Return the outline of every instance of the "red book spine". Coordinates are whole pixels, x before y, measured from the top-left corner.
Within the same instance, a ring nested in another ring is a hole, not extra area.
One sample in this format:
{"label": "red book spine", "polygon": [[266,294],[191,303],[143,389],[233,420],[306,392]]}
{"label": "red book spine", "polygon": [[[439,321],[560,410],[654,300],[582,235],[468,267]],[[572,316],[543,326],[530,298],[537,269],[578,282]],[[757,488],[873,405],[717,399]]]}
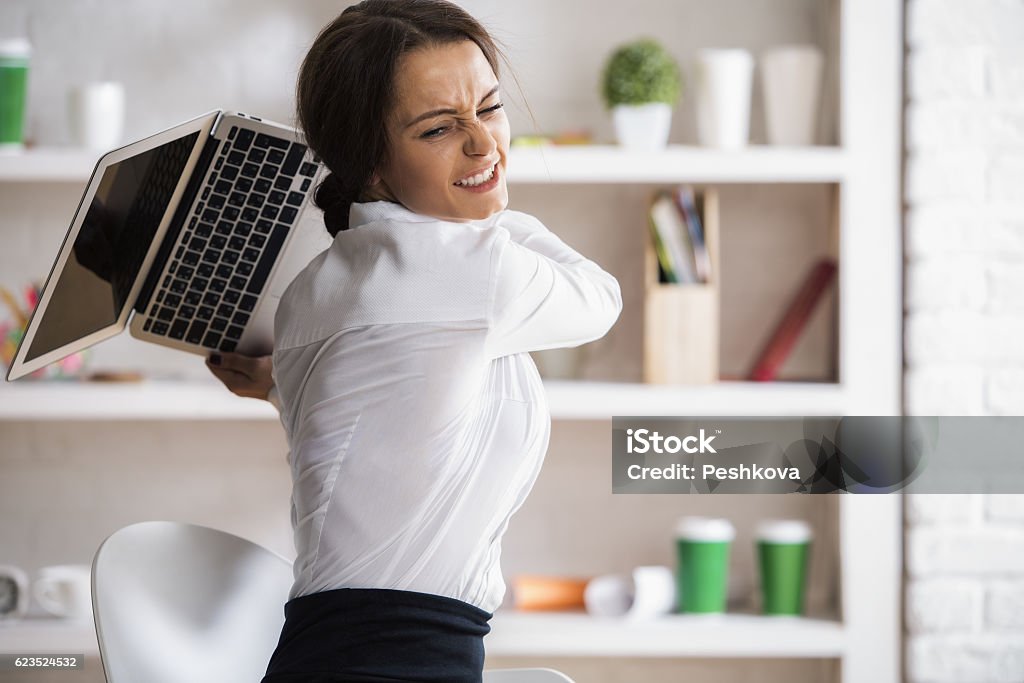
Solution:
{"label": "red book spine", "polygon": [[759,356],[748,379],[755,381],[770,381],[775,378],[779,369],[791,351],[819,300],[834,278],[837,270],[836,263],[829,258],[817,262],[805,279]]}

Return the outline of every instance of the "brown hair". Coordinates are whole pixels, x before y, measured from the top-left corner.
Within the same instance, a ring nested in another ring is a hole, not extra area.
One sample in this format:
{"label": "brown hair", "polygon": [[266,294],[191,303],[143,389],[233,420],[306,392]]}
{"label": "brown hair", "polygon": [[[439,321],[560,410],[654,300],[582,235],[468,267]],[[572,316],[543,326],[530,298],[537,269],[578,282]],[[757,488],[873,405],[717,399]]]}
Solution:
{"label": "brown hair", "polygon": [[394,104],[395,95],[394,82],[397,62],[404,54],[418,49],[471,40],[477,44],[497,77],[499,73],[498,57],[508,64],[508,59],[485,28],[462,8],[446,0],[365,0],[347,8],[319,33],[301,64],[296,93],[298,122],[312,151],[322,160],[330,172],[315,190],[314,204],[323,210],[326,228],[333,237],[347,229],[351,204],[360,200],[374,172],[388,152],[386,122]]}

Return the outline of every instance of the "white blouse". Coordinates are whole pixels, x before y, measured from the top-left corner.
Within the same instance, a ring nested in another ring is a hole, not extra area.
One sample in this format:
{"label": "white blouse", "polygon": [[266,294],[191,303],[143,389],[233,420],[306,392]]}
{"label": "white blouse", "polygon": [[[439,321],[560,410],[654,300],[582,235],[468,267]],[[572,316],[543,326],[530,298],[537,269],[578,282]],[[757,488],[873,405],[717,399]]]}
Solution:
{"label": "white blouse", "polygon": [[274,374],[287,438],[292,479],[292,521],[297,556],[290,598],[343,587],[399,589],[453,597],[493,613],[506,593],[499,565],[501,540],[512,514],[522,505],[536,478],[548,446],[550,419],[544,388],[528,351],[575,346],[603,337],[620,314],[622,297],[615,278],[565,244],[534,217],[511,209],[468,223],[447,222],[412,212],[398,204],[380,201],[352,205],[350,225],[296,277],[281,298],[275,322]]}

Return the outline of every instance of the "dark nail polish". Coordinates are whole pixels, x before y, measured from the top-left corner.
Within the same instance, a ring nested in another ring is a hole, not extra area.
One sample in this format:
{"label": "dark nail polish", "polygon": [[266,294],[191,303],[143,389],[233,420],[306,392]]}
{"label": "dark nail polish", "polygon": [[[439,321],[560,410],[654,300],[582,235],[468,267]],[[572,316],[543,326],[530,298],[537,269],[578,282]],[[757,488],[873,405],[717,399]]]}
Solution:
{"label": "dark nail polish", "polygon": [[209,360],[210,364],[215,365],[220,365],[222,360],[221,356],[215,353],[210,356]]}

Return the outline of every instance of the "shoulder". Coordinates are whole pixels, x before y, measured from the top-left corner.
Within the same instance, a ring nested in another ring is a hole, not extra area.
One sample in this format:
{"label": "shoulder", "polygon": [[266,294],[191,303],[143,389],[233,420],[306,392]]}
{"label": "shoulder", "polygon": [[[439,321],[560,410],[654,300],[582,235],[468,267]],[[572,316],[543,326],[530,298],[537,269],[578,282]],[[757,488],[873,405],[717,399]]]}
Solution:
{"label": "shoulder", "polygon": [[286,348],[310,343],[347,327],[360,325],[481,319],[486,316],[486,305],[496,245],[509,236],[502,228],[431,219],[416,222],[382,219],[338,234],[330,248],[312,260],[290,283],[279,301],[275,316],[275,337],[277,347]]}
{"label": "shoulder", "polygon": [[537,229],[548,230],[542,221],[530,214],[515,210],[507,209],[501,213],[496,224],[506,227],[527,227]]}

